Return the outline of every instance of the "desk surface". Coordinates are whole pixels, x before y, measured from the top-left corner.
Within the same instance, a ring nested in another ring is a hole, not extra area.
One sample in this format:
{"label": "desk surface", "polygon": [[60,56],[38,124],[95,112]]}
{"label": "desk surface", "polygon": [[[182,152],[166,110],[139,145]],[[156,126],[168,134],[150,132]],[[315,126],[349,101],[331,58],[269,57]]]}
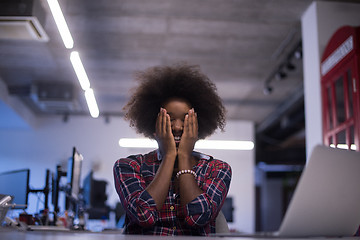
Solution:
{"label": "desk surface", "polygon": [[[155,239],[159,240],[159,236],[132,235],[126,235],[113,231],[97,233],[88,232],[72,231],[67,232],[57,231],[21,231],[6,229],[0,229],[0,239],[3,240],[36,240],[40,239],[45,240],[107,240],[155,240]],[[160,240],[174,239],[181,240],[218,239],[221,240],[250,240],[269,239],[269,238],[262,238],[240,237],[231,237],[233,236],[222,237],[210,236],[206,237],[186,236],[167,236],[163,237],[160,237]],[[348,238],[323,238],[326,240],[340,240],[359,240],[359,237],[352,237]],[[314,239],[318,240],[322,238],[296,238],[296,240],[310,240]],[[286,240],[286,238],[281,238],[282,240]],[[277,238],[270,238],[273,239]]]}

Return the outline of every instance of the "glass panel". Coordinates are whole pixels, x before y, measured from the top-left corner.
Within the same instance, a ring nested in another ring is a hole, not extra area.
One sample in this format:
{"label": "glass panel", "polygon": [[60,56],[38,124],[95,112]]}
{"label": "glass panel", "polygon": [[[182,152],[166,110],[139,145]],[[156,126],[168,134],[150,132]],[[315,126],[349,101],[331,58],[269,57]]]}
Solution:
{"label": "glass panel", "polygon": [[337,142],[337,143],[336,147],[339,148],[344,149],[348,149],[348,147],[346,143],[346,130],[344,130],[336,134]]}
{"label": "glass panel", "polygon": [[355,141],[354,126],[353,124],[350,128],[350,149],[354,151],[356,150]]}
{"label": "glass panel", "polygon": [[346,118],[345,112],[344,99],[344,92],[343,77],[340,77],[335,83],[336,104],[336,111],[337,123],[340,124],[344,122]]}
{"label": "glass panel", "polygon": [[351,69],[349,69],[347,73],[348,92],[349,110],[349,117],[352,117],[353,115],[353,82],[352,78]]}
{"label": "glass panel", "polygon": [[328,107],[328,114],[329,124],[328,128],[331,129],[333,128],[333,120],[332,116],[333,111],[332,106],[332,94],[331,87],[330,85],[327,89],[327,93]]}

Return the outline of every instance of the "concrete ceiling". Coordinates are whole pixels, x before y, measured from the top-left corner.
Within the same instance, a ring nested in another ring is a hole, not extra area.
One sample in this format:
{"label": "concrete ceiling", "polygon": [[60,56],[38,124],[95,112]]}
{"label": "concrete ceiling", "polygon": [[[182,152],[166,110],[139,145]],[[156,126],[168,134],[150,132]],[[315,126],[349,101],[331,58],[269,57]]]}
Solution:
{"label": "concrete ceiling", "polygon": [[[302,59],[294,58],[292,54],[301,40],[301,29],[300,22],[301,16],[312,1],[308,0],[137,0],[123,0],[119,1],[105,0],[90,1],[80,0],[59,0],[74,41],[74,48],[70,50],[64,47],[46,1],[40,1],[46,13],[43,27],[50,40],[45,42],[31,40],[11,39],[0,39],[0,78],[9,87],[29,86],[39,82],[50,84],[57,82],[71,83],[75,87],[76,96],[72,101],[73,110],[64,111],[42,110],[28,96],[19,96],[35,114],[88,114],[84,97],[69,59],[70,52],[74,50],[79,53],[95,93],[101,115],[122,115],[122,108],[130,96],[129,90],[136,85],[133,79],[134,71],[157,65],[170,64],[181,61],[199,65],[204,73],[208,75],[216,84],[228,111],[228,119],[248,120],[260,123],[282,103],[297,91],[301,91],[302,81]],[[289,56],[296,69],[292,71],[286,70],[288,77],[279,81],[273,78],[274,72]],[[264,84],[267,80],[273,89],[269,96],[263,93]]]}

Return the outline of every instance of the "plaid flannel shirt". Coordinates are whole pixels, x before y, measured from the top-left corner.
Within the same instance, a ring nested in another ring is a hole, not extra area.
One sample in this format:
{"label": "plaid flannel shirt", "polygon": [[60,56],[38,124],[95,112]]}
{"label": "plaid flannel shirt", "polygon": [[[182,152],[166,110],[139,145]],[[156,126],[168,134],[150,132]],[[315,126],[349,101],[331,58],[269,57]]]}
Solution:
{"label": "plaid flannel shirt", "polygon": [[144,155],[135,155],[117,160],[114,165],[114,173],[115,187],[126,213],[124,233],[129,234],[175,235],[207,235],[210,233],[215,233],[215,219],[223,204],[228,191],[231,179],[231,167],[226,163],[204,154],[196,152],[192,153],[198,160],[198,164],[192,168],[197,174],[196,180],[203,193],[184,206],[180,206],[180,197],[174,193],[174,175],[172,178],[167,197],[161,209],[157,209],[154,199],[145,189],[152,181],[161,163],[161,155],[156,150]]}

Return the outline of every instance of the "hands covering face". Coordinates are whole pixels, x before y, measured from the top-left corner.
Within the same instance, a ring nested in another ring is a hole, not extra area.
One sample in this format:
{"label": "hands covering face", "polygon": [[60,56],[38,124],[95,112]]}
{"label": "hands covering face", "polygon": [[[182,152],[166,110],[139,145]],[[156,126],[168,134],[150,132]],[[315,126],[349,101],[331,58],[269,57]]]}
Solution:
{"label": "hands covering face", "polygon": [[[197,114],[195,113],[193,108],[182,114],[172,113],[175,116],[170,116],[165,108],[161,108],[157,118],[156,125],[156,129],[155,138],[163,155],[170,154],[184,154],[191,155],[195,144],[198,139],[198,125]],[[180,143],[177,142],[180,138]]]}

